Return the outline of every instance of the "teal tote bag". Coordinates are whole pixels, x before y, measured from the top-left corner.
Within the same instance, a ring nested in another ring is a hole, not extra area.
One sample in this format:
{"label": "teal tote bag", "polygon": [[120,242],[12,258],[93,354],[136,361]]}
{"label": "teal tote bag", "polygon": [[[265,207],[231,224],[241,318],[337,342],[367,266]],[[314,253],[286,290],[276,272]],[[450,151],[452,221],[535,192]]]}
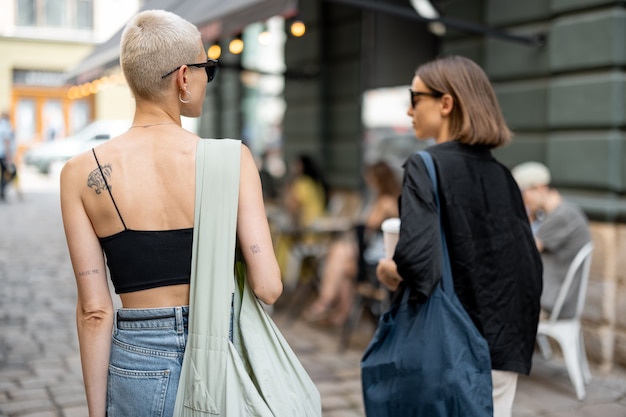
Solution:
{"label": "teal tote bag", "polygon": [[[443,257],[442,280],[424,304],[409,301],[409,288],[405,290],[400,303],[396,304],[380,318],[378,328],[361,361],[362,386],[366,415],[372,417],[493,417],[493,409],[490,353],[487,342],[479,332],[455,294],[449,257],[444,233],[441,227],[440,236],[442,240]],[[424,159],[432,184],[439,211],[436,174],[430,154],[423,151],[419,155]]]}

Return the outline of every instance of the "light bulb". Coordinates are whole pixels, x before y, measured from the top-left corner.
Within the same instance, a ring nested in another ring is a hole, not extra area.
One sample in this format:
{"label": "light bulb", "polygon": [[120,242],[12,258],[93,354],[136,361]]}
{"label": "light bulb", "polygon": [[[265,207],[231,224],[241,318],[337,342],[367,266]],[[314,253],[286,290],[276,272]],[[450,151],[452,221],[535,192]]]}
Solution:
{"label": "light bulb", "polygon": [[218,59],[221,55],[221,49],[220,45],[216,43],[210,46],[207,52],[207,55],[209,59]]}
{"label": "light bulb", "polygon": [[242,39],[238,37],[232,40],[229,45],[229,50],[231,53],[236,55],[241,54],[244,48],[244,43]]}
{"label": "light bulb", "polygon": [[300,37],[304,35],[306,31],[306,27],[304,23],[300,20],[296,20],[291,24],[290,29],[292,35],[296,37]]}

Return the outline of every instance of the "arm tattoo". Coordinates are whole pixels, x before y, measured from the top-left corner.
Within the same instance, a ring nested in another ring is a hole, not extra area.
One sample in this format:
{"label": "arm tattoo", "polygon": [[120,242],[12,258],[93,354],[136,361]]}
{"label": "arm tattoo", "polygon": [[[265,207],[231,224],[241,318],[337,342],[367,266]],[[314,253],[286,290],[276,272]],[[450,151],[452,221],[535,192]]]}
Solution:
{"label": "arm tattoo", "polygon": [[252,245],[251,244],[250,248],[253,254],[256,254],[261,252],[260,246],[256,244]]}
{"label": "arm tattoo", "polygon": [[77,276],[81,277],[93,275],[95,275],[99,273],[99,269],[92,269],[90,270],[79,271]]}
{"label": "arm tattoo", "polygon": [[107,179],[110,181],[112,169],[111,164],[105,164],[100,168],[93,170],[89,175],[87,184],[89,188],[93,188],[96,194],[100,194],[104,190],[109,189],[109,191],[112,187],[108,185]]}

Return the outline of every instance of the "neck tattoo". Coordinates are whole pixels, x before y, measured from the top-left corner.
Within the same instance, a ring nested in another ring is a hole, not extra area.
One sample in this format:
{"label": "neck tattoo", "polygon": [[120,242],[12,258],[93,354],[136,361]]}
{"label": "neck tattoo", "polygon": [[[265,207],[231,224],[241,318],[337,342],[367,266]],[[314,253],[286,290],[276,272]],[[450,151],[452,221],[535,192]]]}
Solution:
{"label": "neck tattoo", "polygon": [[129,129],[135,128],[139,127],[146,128],[154,126],[164,125],[177,124],[176,122],[171,121],[169,122],[165,122],[150,124],[146,124],[132,125]]}

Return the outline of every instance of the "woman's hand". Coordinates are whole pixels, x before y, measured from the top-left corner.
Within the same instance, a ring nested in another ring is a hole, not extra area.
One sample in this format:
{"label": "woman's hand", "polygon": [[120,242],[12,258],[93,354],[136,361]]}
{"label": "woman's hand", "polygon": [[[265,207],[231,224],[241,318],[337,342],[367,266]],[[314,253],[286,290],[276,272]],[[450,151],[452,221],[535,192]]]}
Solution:
{"label": "woman's hand", "polygon": [[393,260],[389,259],[381,259],[378,264],[376,271],[377,277],[379,281],[387,288],[392,291],[396,291],[400,282],[404,279],[397,273],[397,265]]}

